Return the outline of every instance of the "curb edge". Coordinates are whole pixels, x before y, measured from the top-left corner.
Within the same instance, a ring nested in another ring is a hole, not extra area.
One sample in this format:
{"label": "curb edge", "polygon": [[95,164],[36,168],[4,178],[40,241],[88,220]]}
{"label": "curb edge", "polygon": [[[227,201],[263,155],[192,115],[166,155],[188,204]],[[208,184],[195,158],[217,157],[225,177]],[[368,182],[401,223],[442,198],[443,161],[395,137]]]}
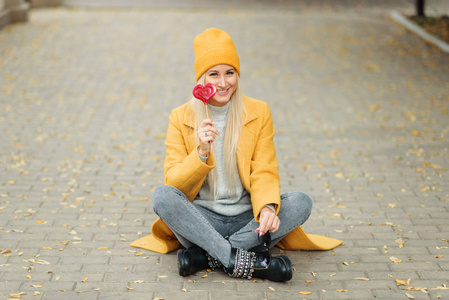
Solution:
{"label": "curb edge", "polygon": [[449,54],[449,44],[443,41],[428,33],[423,29],[417,25],[416,25],[410,21],[404,16],[400,13],[396,11],[391,11],[389,14],[390,18],[397,23],[398,23],[403,26],[410,31],[414,33],[426,41],[438,47],[444,52],[448,54]]}

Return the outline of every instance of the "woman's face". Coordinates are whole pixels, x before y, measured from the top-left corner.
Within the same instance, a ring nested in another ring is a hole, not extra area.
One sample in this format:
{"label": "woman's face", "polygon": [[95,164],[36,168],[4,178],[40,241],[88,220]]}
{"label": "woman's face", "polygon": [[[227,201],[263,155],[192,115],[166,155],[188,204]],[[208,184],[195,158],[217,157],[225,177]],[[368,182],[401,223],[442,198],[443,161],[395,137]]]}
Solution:
{"label": "woman's face", "polygon": [[213,98],[210,99],[209,103],[214,106],[223,106],[227,104],[230,100],[237,87],[237,71],[232,66],[224,64],[214,66],[205,72],[205,84],[210,83],[215,84],[217,91]]}

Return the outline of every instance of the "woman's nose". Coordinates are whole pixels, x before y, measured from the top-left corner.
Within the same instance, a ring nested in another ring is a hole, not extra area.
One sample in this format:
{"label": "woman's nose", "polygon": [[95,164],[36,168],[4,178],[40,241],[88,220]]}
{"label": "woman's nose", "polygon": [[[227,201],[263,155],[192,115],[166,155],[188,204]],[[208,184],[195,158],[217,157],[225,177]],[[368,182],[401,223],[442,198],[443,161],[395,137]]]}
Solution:
{"label": "woman's nose", "polygon": [[225,86],[225,80],[224,76],[222,76],[219,78],[218,85],[218,86],[223,87]]}

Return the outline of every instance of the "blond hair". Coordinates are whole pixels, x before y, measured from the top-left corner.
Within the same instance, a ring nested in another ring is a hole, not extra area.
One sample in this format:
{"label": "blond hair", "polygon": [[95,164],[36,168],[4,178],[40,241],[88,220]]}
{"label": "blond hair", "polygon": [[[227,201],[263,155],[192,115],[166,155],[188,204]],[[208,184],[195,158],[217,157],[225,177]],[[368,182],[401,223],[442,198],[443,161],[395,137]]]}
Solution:
{"label": "blond hair", "polygon": [[[246,110],[243,104],[240,86],[239,76],[236,73],[237,79],[237,84],[235,92],[231,96],[229,109],[226,124],[226,128],[223,146],[223,155],[225,175],[227,177],[230,190],[234,191],[237,185],[237,180],[240,180],[238,172],[235,172],[237,164],[237,157],[238,143],[242,127],[244,122],[243,117],[243,111],[246,115]],[[198,129],[204,119],[211,115],[208,105],[205,105],[200,101],[192,97],[191,102],[191,108],[195,116],[196,131]],[[213,193],[213,198],[217,200],[218,190],[217,184],[218,180],[218,172],[217,168],[213,168],[207,176],[206,181]],[[198,83],[205,84],[205,76],[204,74],[199,78]],[[195,135],[197,145],[199,145],[199,140],[198,135]],[[211,151],[214,156],[214,149],[212,146]]]}

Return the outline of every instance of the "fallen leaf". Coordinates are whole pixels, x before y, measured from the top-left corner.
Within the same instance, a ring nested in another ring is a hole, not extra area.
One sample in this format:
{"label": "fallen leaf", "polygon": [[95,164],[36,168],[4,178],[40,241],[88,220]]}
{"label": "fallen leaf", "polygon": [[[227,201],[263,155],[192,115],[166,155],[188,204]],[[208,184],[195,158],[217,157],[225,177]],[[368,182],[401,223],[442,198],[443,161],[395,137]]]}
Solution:
{"label": "fallen leaf", "polygon": [[407,281],[396,279],[395,280],[398,286],[406,286],[410,284],[411,277],[410,279],[409,277]]}
{"label": "fallen leaf", "polygon": [[304,295],[308,295],[312,293],[308,291],[307,291],[300,291],[299,294]]}
{"label": "fallen leaf", "polygon": [[412,295],[408,293],[405,293],[406,296],[410,299],[414,299],[416,298]]}
{"label": "fallen leaf", "polygon": [[369,109],[371,111],[369,112],[374,112],[380,109],[381,107],[381,105],[379,104],[375,104],[371,105]]}
{"label": "fallen leaf", "polygon": [[274,288],[270,287],[268,287],[268,289],[274,292],[276,290]]}
{"label": "fallen leaf", "polygon": [[420,291],[427,292],[428,289],[426,288],[417,287],[409,286],[411,287],[407,287],[406,290],[411,291]]}
{"label": "fallen leaf", "polygon": [[135,289],[128,286],[130,285],[127,285],[127,289],[129,290],[133,290]]}
{"label": "fallen leaf", "polygon": [[339,172],[335,174],[335,177],[340,179],[344,179],[345,177],[345,175],[341,172]]}
{"label": "fallen leaf", "polygon": [[46,220],[36,220],[36,223],[41,224],[45,224],[46,222]]}
{"label": "fallen leaf", "polygon": [[395,257],[391,256],[390,258],[390,262],[391,261],[394,263],[400,263],[403,261]]}
{"label": "fallen leaf", "polygon": [[345,289],[339,289],[335,291],[339,292],[346,292],[349,290]]}
{"label": "fallen leaf", "polygon": [[87,281],[88,279],[88,277],[86,277],[80,281],[83,282],[83,283]]}
{"label": "fallen leaf", "polygon": [[353,279],[355,279],[356,280],[367,281],[371,280],[369,278],[357,277]]}
{"label": "fallen leaf", "polygon": [[13,294],[9,294],[9,296],[13,298],[20,299],[22,295],[26,295],[26,293],[24,292],[19,292],[21,293]]}
{"label": "fallen leaf", "polygon": [[413,136],[419,136],[422,134],[417,130],[413,130],[412,133]]}

